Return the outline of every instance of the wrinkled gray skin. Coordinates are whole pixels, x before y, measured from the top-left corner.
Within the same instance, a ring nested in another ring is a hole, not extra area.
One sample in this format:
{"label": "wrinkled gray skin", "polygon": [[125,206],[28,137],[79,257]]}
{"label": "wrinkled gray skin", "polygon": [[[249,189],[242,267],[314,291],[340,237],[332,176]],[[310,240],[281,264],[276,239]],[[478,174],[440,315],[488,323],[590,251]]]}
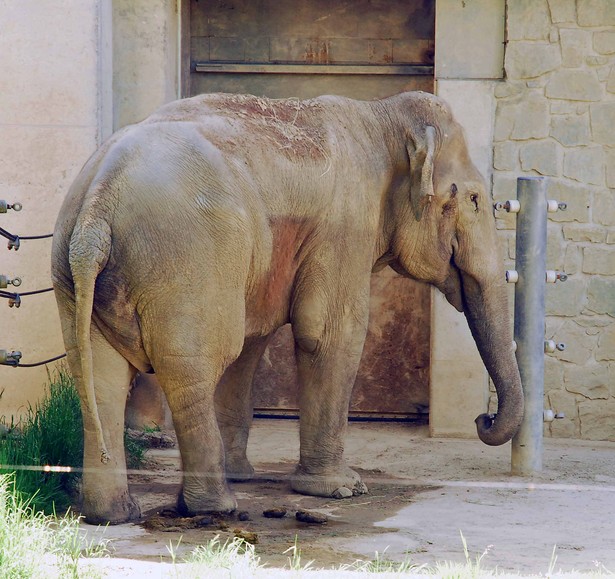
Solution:
{"label": "wrinkled gray skin", "polygon": [[367,490],[356,473],[344,465],[342,454],[349,400],[367,329],[371,271],[388,266],[406,276],[434,284],[466,318],[500,398],[497,417],[482,415],[476,419],[479,437],[490,446],[505,443],[516,433],[523,413],[523,396],[512,343],[503,270],[499,258],[492,204],[483,180],[468,155],[462,131],[443,100],[426,93],[405,93],[384,100],[365,102],[330,96],[305,101],[265,99],[234,95],[205,95],[169,104],[144,121],[118,132],[91,157],[73,184],[61,210],[53,240],[52,273],[70,367],[76,379],[82,403],[85,432],[84,514],[89,522],[124,522],[140,515],[128,492],[123,445],[124,407],[134,372],[154,370],[170,404],[185,473],[179,505],[188,513],[234,510],[236,503],[224,477],[247,478],[254,472],[245,455],[252,409],[250,388],[253,373],[271,335],[284,323],[292,323],[300,378],[300,458],[291,487],[302,493],[330,497],[344,487],[359,495]]}

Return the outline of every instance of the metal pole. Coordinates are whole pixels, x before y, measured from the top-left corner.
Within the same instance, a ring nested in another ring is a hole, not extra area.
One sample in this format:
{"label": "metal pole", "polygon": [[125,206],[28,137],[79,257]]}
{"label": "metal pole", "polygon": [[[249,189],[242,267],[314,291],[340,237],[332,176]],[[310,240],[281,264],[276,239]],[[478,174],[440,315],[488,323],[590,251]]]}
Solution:
{"label": "metal pole", "polygon": [[525,399],[525,414],[520,428],[512,442],[512,475],[527,475],[542,471],[544,392],[544,342],[547,223],[547,204],[544,179],[537,177],[524,177],[517,180],[517,198],[520,204],[520,211],[517,215],[516,230],[516,268],[519,279],[515,286],[514,325],[514,336],[517,346],[516,353]]}

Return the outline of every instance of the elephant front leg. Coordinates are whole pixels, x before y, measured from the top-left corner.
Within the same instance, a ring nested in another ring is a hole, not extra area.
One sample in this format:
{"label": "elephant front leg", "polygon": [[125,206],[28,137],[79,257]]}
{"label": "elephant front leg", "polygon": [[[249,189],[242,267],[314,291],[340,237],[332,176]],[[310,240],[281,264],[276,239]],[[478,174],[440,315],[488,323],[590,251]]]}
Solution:
{"label": "elephant front leg", "polygon": [[368,306],[368,291],[354,301],[329,305],[323,311],[319,306],[323,299],[305,299],[294,323],[297,361],[300,381],[300,461],[291,482],[292,490],[309,495],[341,498],[367,493],[367,488],[357,473],[345,465],[343,457],[344,439],[347,424],[350,399],[361,356],[367,328]]}
{"label": "elephant front leg", "polygon": [[260,360],[269,342],[269,336],[247,339],[242,352],[238,359],[226,370],[216,390],[216,414],[224,445],[227,478],[231,480],[247,480],[253,477],[254,470],[247,457],[247,448],[249,433],[253,417],[252,381]]}

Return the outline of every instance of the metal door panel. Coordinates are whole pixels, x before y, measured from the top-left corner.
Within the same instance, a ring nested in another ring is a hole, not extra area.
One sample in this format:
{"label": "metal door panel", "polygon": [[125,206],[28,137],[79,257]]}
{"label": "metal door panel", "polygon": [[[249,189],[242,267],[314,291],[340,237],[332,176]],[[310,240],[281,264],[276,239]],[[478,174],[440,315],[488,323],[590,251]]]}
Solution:
{"label": "metal door panel", "polygon": [[[183,77],[188,84],[187,96],[207,92],[248,93],[275,98],[309,98],[324,94],[337,94],[359,99],[381,98],[406,90],[433,91],[434,21],[434,0],[314,0],[307,2],[283,0],[192,0],[182,19],[190,34],[184,43],[189,70]],[[424,417],[429,405],[430,291],[428,286],[402,278],[389,269],[373,275],[369,329],[350,407],[351,414],[363,416]],[[291,328],[286,326],[278,331],[263,358],[255,377],[255,406],[260,413],[295,413],[297,408],[297,377]]]}

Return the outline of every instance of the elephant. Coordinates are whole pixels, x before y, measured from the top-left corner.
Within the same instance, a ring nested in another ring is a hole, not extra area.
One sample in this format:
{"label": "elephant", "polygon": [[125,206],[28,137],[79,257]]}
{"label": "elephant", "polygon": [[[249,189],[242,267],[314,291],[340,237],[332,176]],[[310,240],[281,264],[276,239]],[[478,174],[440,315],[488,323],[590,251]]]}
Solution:
{"label": "elephant", "polygon": [[181,454],[183,478],[177,506],[185,513],[233,512],[237,505],[228,478],[248,478],[254,473],[245,452],[252,416],[251,380],[271,336],[283,324],[292,326],[300,385],[299,458],[290,486],[301,494],[340,497],[368,492],[358,474],[347,466],[343,455],[350,397],[366,334],[371,273],[388,266],[404,276],[434,285],[464,315],[498,394],[498,414],[480,414],[476,420],[478,437],[488,445],[500,445],[514,437],[523,416],[523,392],[514,352],[503,266],[499,257],[493,203],[484,180],[470,158],[463,130],[444,99],[424,92],[408,92],[365,102],[339,96],[323,96],[308,100],[263,98],[249,95],[207,94],[168,103],[141,122],[117,131],[90,157],[69,189],[57,219],[52,248],[52,277],[69,364],[80,396],[84,423],[83,513],[88,523],[120,523],[140,517],[138,505],[128,491],[123,440],[125,401],[135,372],[154,372],[167,398]]}

